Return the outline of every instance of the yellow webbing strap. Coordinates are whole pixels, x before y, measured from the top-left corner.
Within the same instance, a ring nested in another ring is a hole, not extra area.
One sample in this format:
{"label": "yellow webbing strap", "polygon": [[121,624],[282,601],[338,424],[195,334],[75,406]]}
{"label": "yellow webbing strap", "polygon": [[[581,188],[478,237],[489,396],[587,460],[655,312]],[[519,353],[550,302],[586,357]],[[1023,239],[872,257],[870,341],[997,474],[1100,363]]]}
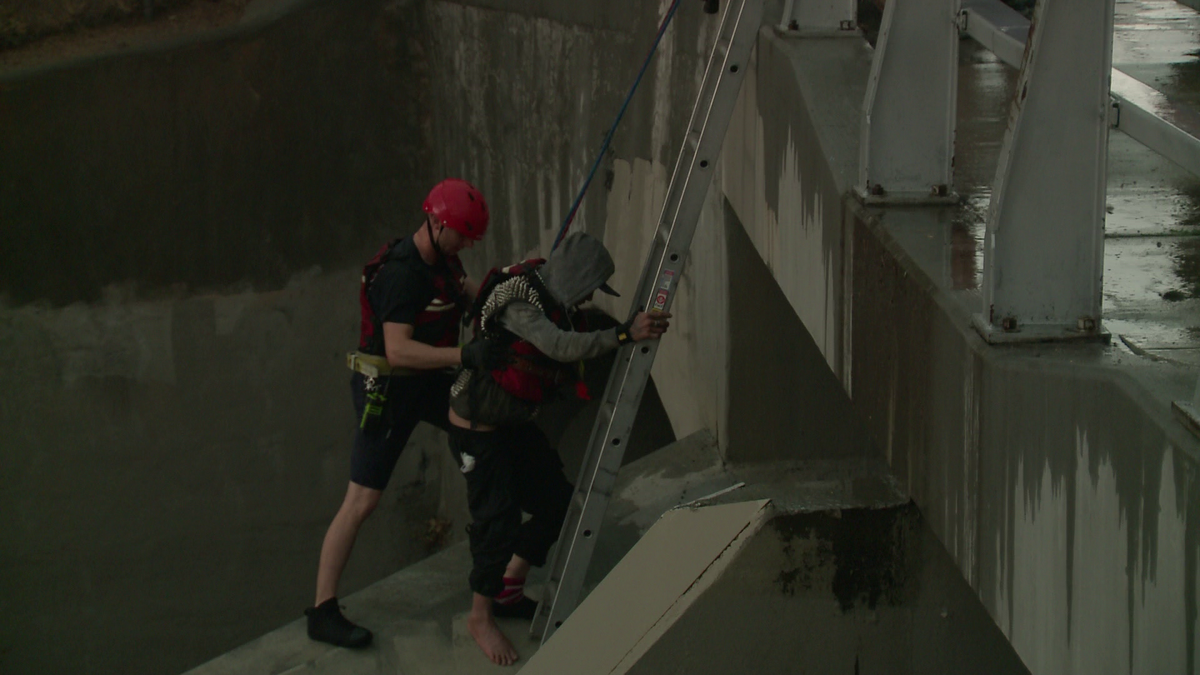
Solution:
{"label": "yellow webbing strap", "polygon": [[347,367],[368,377],[395,376],[403,376],[415,374],[414,370],[407,368],[392,367],[385,357],[356,352],[347,352]]}

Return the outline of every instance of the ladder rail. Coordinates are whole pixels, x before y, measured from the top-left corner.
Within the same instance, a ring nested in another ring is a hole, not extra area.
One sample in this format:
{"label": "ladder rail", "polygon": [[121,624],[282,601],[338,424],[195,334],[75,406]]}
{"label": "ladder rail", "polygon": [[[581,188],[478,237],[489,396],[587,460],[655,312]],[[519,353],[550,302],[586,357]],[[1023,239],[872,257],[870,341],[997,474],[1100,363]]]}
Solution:
{"label": "ladder rail", "polygon": [[[669,311],[692,241],[712,175],[762,19],[763,0],[728,0],[677,161],[665,197],[663,207],[629,313],[630,319],[643,309]],[[606,388],[553,559],[548,579],[530,631],[545,643],[577,605],[602,520],[658,347],[658,340],[625,345],[619,349]]]}

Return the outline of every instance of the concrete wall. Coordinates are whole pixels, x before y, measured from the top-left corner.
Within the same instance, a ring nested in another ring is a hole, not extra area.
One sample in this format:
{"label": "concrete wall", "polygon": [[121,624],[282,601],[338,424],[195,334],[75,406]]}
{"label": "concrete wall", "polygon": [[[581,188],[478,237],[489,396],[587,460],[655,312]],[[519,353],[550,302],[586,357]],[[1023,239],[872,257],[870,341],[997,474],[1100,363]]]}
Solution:
{"label": "concrete wall", "polygon": [[48,35],[55,35],[78,28],[109,24],[134,17],[139,18],[145,16],[147,12],[153,13],[186,4],[188,0],[91,0],[85,3],[74,0],[41,0],[37,2],[26,2],[22,0],[0,0],[0,48],[22,45]]}
{"label": "concrete wall", "polygon": [[[1170,416],[1170,399],[1187,397],[1196,374],[1156,363],[1130,363],[1099,346],[1001,349],[986,346],[970,327],[970,309],[979,297],[954,284],[954,269],[930,271],[921,263],[922,246],[945,256],[955,214],[929,209],[863,210],[843,198],[854,176],[858,115],[870,63],[870,51],[856,41],[785,40],[766,30],[760,36],[756,67],[745,88],[723,155],[721,188],[761,258],[833,371],[839,374],[865,430],[885,456],[966,579],[1033,673],[1195,672],[1198,508],[1195,480],[1200,444]],[[969,145],[959,144],[955,165],[977,162]]]}
{"label": "concrete wall", "polygon": [[[501,3],[295,2],[238,29],[183,43],[2,75],[0,96],[0,440],[7,462],[0,478],[0,537],[8,554],[0,563],[0,671],[177,672],[295,618],[310,603],[320,541],[345,489],[352,419],[342,355],[356,343],[358,267],[385,239],[408,232],[419,220],[418,204],[433,180],[451,172],[484,186],[496,217],[492,237],[465,257],[474,273],[538,249],[545,251],[580,182],[657,26],[656,8],[633,3],[590,8],[544,3],[519,13]],[[384,502],[361,536],[341,590],[349,593],[462,536],[462,481],[447,460],[441,433],[422,428],[404,455]],[[660,166],[690,101],[701,19],[698,10],[679,20],[686,42],[665,49],[687,68],[651,73],[614,148],[636,147]],[[576,224],[606,237],[603,217],[619,172],[652,164],[632,153],[602,172]],[[586,413],[556,408],[549,432],[557,439],[587,437]],[[672,430],[651,426],[631,437],[630,457],[673,440]],[[671,92],[681,79],[686,84],[668,103],[654,104],[654,91]],[[618,260],[624,275],[641,264],[636,251]],[[684,427],[708,426],[687,403],[676,403],[692,419]],[[652,387],[645,396],[652,418],[662,414]],[[426,526],[436,516],[447,529],[430,537]],[[578,97],[553,95],[579,86]]]}
{"label": "concrete wall", "polygon": [[[326,268],[357,264],[397,229],[414,227],[420,221],[401,205],[418,203],[434,173],[428,167],[428,115],[410,93],[425,87],[420,44],[421,7],[417,2],[351,7],[309,2],[292,14],[259,30],[226,32],[200,42],[87,60],[54,68],[5,74],[2,92],[0,198],[4,227],[0,232],[0,294],[18,305],[43,300],[57,306],[99,299],[105,286],[130,282],[143,294],[181,285],[190,290],[223,290],[238,285],[264,289],[280,288],[296,274],[318,264]],[[74,261],[69,274],[48,261]]]}
{"label": "concrete wall", "polygon": [[[5,468],[0,474],[0,537],[6,552],[0,565],[0,669],[9,672],[177,672],[298,616],[311,597],[321,537],[345,490],[353,416],[342,354],[357,343],[357,272],[354,268],[387,237],[416,223],[412,209],[430,179],[419,110],[405,93],[422,86],[416,63],[421,7],[414,3],[310,3],[300,11],[266,27],[140,53],[95,58],[39,71],[5,74],[0,87],[0,438]],[[459,488],[455,473],[442,473],[442,440],[423,429],[405,457],[378,515],[368,524],[345,578],[344,591],[361,587],[440,546],[422,541],[428,519],[449,510],[435,484]]]}
{"label": "concrete wall", "polygon": [[703,593],[628,672],[642,674],[677,672],[700,674],[801,672],[817,674],[876,673],[924,675],[970,673],[1025,675],[1029,672],[960,576],[947,554],[912,507],[840,510],[777,516],[745,546]]}
{"label": "concrete wall", "polygon": [[882,226],[858,220],[855,225],[855,366],[859,373],[887,373],[886,377],[855,378],[855,403],[866,415],[873,434],[885,444],[892,465],[998,624],[1034,673],[1195,672],[1197,559],[1200,503],[1196,482],[1197,442],[1155,401],[1157,396],[1135,377],[1106,365],[1094,349],[1026,349],[1011,353],[988,349],[954,308],[938,304],[922,271],[901,263],[903,252]]}
{"label": "concrete wall", "polygon": [[[54,653],[53,670],[99,670],[119,659],[124,672],[175,671],[295,617],[309,598],[319,538],[343,491],[350,418],[341,354],[354,343],[356,267],[385,238],[412,227],[423,190],[437,177],[456,173],[481,185],[492,205],[496,229],[466,260],[471,271],[548,249],[669,3],[387,2],[304,2],[278,20],[189,44],[8,75],[0,83],[0,435],[11,467],[1,478],[3,560],[3,669],[28,670]],[[970,585],[1033,672],[1093,672],[1092,665],[1118,663],[1149,673],[1196,669],[1196,443],[1145,404],[1144,380],[1055,355],[1057,365],[983,348],[934,280],[889,235],[889,224],[846,205],[870,50],[857,39],[783,41],[764,29],[710,190],[674,307],[678,317],[653,370],[675,436],[710,428],[729,461],[885,453]],[[638,93],[574,225],[604,238],[618,259],[614,286],[628,294],[600,308],[625,316],[700,77],[716,20],[684,4]],[[345,581],[350,591],[421,554],[420,534],[428,516],[460,511],[440,438],[427,434],[409,449],[383,512],[369,527]],[[80,636],[77,649],[58,649],[63,633]],[[269,610],[242,621],[247,606]]]}

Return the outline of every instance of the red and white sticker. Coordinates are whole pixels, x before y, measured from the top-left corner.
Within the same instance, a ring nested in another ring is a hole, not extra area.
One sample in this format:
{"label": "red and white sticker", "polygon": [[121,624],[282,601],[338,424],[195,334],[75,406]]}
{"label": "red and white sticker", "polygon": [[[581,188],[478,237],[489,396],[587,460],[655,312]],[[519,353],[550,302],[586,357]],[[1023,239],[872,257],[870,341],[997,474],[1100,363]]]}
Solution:
{"label": "red and white sticker", "polygon": [[651,311],[664,311],[671,291],[671,287],[674,280],[675,270],[664,269],[661,274],[651,309]]}

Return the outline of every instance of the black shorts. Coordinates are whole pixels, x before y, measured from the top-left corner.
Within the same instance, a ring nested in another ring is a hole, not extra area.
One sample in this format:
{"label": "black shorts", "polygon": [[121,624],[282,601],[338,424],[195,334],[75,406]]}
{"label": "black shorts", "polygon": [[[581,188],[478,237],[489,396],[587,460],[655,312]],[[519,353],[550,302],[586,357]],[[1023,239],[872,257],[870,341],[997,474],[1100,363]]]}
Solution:
{"label": "black shorts", "polygon": [[[351,461],[351,481],[362,486],[382,491],[387,485],[399,457],[417,423],[424,421],[444,430],[448,429],[449,391],[455,375],[446,371],[429,371],[418,375],[388,378],[386,400],[380,421],[365,432],[362,428],[356,429]],[[364,376],[356,371],[351,380],[352,393],[357,422],[361,420],[365,404]]]}

